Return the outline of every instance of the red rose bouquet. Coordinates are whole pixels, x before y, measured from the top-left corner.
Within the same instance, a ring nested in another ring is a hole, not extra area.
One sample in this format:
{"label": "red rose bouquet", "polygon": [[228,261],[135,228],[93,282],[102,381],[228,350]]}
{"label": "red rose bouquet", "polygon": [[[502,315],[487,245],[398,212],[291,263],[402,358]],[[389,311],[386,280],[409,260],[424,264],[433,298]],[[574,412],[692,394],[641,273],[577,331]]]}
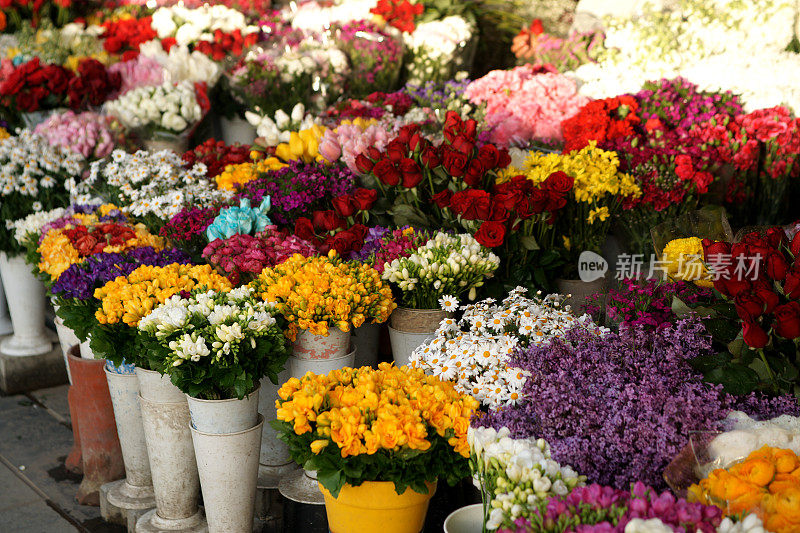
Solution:
{"label": "red rose bouquet", "polygon": [[634,135],[634,127],[640,123],[640,119],[637,113],[639,106],[635,98],[629,94],[617,97],[594,100],[583,106],[577,114],[565,120],[561,124],[565,142],[564,147],[564,153],[584,148],[592,140],[602,143],[610,139]]}
{"label": "red rose bouquet", "polygon": [[17,66],[11,73],[0,85],[0,102],[4,108],[26,112],[32,112],[57,108],[64,105],[70,83],[74,76],[72,72],[58,65],[42,64],[38,58],[34,58]]}
{"label": "red rose bouquet", "polygon": [[239,144],[227,145],[222,141],[218,141],[212,138],[207,140],[193,149],[183,154],[182,158],[186,163],[185,167],[190,168],[199,162],[204,164],[207,168],[207,175],[209,179],[213,179],[224,171],[227,166],[240,164],[250,162],[250,147],[248,146]]}
{"label": "red rose bouquet", "polygon": [[381,17],[388,23],[402,32],[413,33],[415,28],[415,18],[423,14],[424,8],[423,3],[413,3],[408,0],[378,0],[376,6],[370,12]]}
{"label": "red rose bouquet", "polygon": [[104,22],[102,26],[105,31],[100,37],[103,41],[103,49],[110,54],[117,55],[124,61],[136,58],[139,54],[139,48],[141,44],[156,38],[156,31],[151,27],[152,17],[147,16],[139,19],[133,18],[122,18],[117,20]]}

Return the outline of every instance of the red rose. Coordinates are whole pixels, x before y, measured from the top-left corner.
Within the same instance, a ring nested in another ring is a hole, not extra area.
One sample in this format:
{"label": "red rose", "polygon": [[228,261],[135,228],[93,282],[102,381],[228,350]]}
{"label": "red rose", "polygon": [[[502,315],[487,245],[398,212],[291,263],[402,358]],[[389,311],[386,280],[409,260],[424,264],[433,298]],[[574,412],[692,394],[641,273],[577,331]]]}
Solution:
{"label": "red rose", "polygon": [[399,184],[402,177],[401,173],[395,166],[393,162],[385,158],[384,160],[378,161],[374,166],[372,170],[376,177],[383,183],[390,186],[395,186]]}
{"label": "red rose", "polygon": [[317,244],[319,243],[314,231],[314,227],[312,221],[305,217],[299,217],[295,223],[295,228],[294,232],[296,236],[304,240]]}
{"label": "red rose", "polygon": [[472,154],[474,148],[474,144],[473,140],[463,135],[459,135],[453,140],[452,144],[452,148],[458,151],[463,154],[468,156]]}
{"label": "red rose", "polygon": [[790,299],[800,299],[800,264],[797,261],[792,268],[786,275],[783,286],[784,295]]}
{"label": "red rose", "polygon": [[765,274],[771,279],[775,281],[783,281],[789,268],[789,264],[780,252],[772,252],[767,256]]}
{"label": "red rose", "polygon": [[769,338],[761,326],[755,323],[747,322],[743,322],[743,337],[745,342],[749,347],[758,349],[766,346],[769,342]]}
{"label": "red rose", "polygon": [[800,255],[800,231],[794,237],[791,242],[790,246],[790,250],[793,256],[796,258]]}
{"label": "red rose", "polygon": [[491,212],[491,197],[486,191],[472,189],[464,191],[460,191],[453,194],[450,206],[453,211],[465,220],[488,220]]}
{"label": "red rose", "polygon": [[490,215],[488,220],[498,222],[506,222],[509,217],[509,211],[504,205],[502,201],[494,201],[492,204]]}
{"label": "red rose", "polygon": [[467,156],[449,147],[444,149],[442,157],[442,163],[447,173],[453,177],[460,177],[464,175],[466,171],[468,163],[468,160]]}
{"label": "red rose", "polygon": [[774,311],[775,319],[773,326],[774,332],[781,337],[792,340],[800,336],[800,303],[793,301],[776,307]]}
{"label": "red rose", "polygon": [[327,240],[331,247],[336,250],[339,255],[345,255],[355,250],[358,242],[358,236],[349,230],[345,230],[337,233],[330,239]]}
{"label": "red rose", "polygon": [[511,162],[511,158],[507,149],[500,149],[499,156],[498,165],[495,167],[499,169],[505,168],[509,166]]}
{"label": "red rose", "polygon": [[332,199],[332,204],[334,209],[339,216],[347,218],[353,216],[358,208],[354,198],[349,195],[343,195]]}
{"label": "red rose", "polygon": [[400,169],[402,173],[402,183],[405,188],[414,188],[422,181],[423,175],[420,167],[417,162],[409,158],[405,158],[400,161]]}
{"label": "red rose", "polygon": [[410,148],[413,152],[418,153],[424,150],[430,146],[430,142],[426,139],[422,137],[419,133],[415,133],[410,139],[408,143]]}
{"label": "red rose", "polygon": [[502,222],[488,221],[482,223],[479,229],[474,236],[477,241],[482,245],[491,248],[499,246],[503,244],[506,231],[506,227]]}
{"label": "red rose", "polygon": [[720,261],[723,258],[730,258],[731,254],[731,244],[723,241],[713,241],[709,239],[703,239],[701,242],[704,252],[704,257],[706,262]]}
{"label": "red rose", "polygon": [[431,200],[441,209],[449,206],[451,202],[452,192],[448,189],[446,189],[432,196]]}
{"label": "red rose", "polygon": [[421,153],[420,159],[423,165],[429,169],[432,169],[440,165],[441,161],[437,148],[432,147],[428,147]]}
{"label": "red rose", "polygon": [[27,112],[31,112],[39,110],[39,98],[31,91],[25,91],[17,94],[16,101],[17,106],[22,110]]}
{"label": "red rose", "polygon": [[561,171],[557,171],[550,174],[546,180],[542,184],[542,188],[561,193],[565,193],[570,191],[574,184],[574,178]]}
{"label": "red rose", "polygon": [[327,210],[323,211],[315,211],[312,215],[312,219],[314,228],[323,230],[329,232],[339,228],[343,228],[345,225],[344,221],[332,210]]}
{"label": "red rose", "polygon": [[532,22],[529,28],[529,32],[535,35],[541,35],[544,31],[543,24],[540,18],[535,18]]}
{"label": "red rose", "polygon": [[734,301],[737,314],[742,321],[749,322],[753,322],[765,312],[765,302],[751,291],[742,291],[735,297]]}
{"label": "red rose", "polygon": [[364,154],[359,154],[355,160],[355,164],[357,169],[360,173],[365,174],[369,172],[373,169],[374,163],[368,158]]}
{"label": "red rose", "polygon": [[565,206],[567,202],[567,200],[563,193],[558,192],[554,190],[546,190],[544,191],[547,195],[547,201],[545,205],[544,210],[552,213],[559,210]]}
{"label": "red rose", "polygon": [[483,179],[486,170],[481,162],[478,158],[475,158],[470,161],[465,174],[464,179],[465,183],[470,187],[475,188],[479,187]]}
{"label": "red rose", "polygon": [[496,168],[500,159],[500,152],[493,144],[487,144],[480,147],[478,153],[478,157],[486,170],[490,170]]}
{"label": "red rose", "polygon": [[177,44],[177,42],[175,38],[171,37],[168,37],[161,40],[161,44],[164,51],[169,52],[172,47],[173,46]]}
{"label": "red rose", "polygon": [[[413,123],[402,127],[398,130],[398,134],[396,138],[398,140],[404,144],[409,145],[411,140],[413,136],[419,132],[420,126]],[[413,151],[413,145],[412,148]]]}
{"label": "red rose", "polygon": [[408,151],[408,146],[396,140],[389,142],[386,148],[385,152],[390,161],[395,162],[399,162],[403,159],[407,157]]}
{"label": "red rose", "polygon": [[363,211],[369,210],[377,199],[378,193],[376,190],[363,188],[357,188],[353,194],[353,198],[357,206],[358,210]]}
{"label": "red rose", "polygon": [[357,237],[361,241],[361,245],[359,245],[357,249],[360,250],[363,245],[363,240],[367,233],[368,229],[365,225],[361,224],[355,224],[349,228],[349,231]]}
{"label": "red rose", "polygon": [[780,301],[780,297],[773,289],[771,284],[762,281],[761,283],[757,283],[752,286],[751,290],[764,304],[764,314],[771,314]]}

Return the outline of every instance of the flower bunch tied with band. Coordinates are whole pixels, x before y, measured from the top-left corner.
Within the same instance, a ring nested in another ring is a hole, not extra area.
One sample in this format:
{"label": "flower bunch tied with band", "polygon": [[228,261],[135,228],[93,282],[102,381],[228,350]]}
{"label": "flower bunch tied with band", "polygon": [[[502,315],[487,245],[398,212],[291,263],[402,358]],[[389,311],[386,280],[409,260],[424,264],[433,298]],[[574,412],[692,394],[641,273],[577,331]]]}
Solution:
{"label": "flower bunch tied with band", "polygon": [[271,423],[279,434],[279,438],[288,444],[293,459],[307,470],[316,470],[319,481],[335,498],[345,483],[356,486],[366,481],[392,481],[398,495],[408,488],[423,494],[428,492],[427,484],[442,478],[452,485],[469,475],[468,459],[470,452],[467,436],[470,416],[478,407],[477,401],[470,396],[457,392],[451,383],[426,375],[420,370],[380,363],[378,370],[367,367],[358,369],[346,368],[323,375],[308,373],[301,379],[291,378],[278,391],[277,420]]}

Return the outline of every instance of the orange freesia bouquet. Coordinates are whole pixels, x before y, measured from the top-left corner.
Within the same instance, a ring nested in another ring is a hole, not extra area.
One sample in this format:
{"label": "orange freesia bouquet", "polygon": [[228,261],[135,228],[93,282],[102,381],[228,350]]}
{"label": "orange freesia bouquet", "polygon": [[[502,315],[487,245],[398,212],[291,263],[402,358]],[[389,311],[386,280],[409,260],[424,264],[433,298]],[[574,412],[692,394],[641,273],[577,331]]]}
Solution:
{"label": "orange freesia bouquet", "polygon": [[390,287],[381,280],[381,274],[371,266],[357,261],[343,261],[332,249],[328,256],[308,257],[296,254],[277,266],[265,268],[259,277],[251,284],[265,301],[276,303],[276,308],[289,322],[289,328],[286,333],[290,340],[295,341],[299,330],[308,330],[314,334],[327,335],[329,327],[335,327],[346,332],[365,323],[384,323],[396,305],[393,300]]}
{"label": "orange freesia bouquet", "polygon": [[277,419],[272,424],[281,439],[287,443],[294,460],[308,470],[317,470],[319,481],[335,498],[346,483],[357,486],[366,481],[393,481],[397,494],[402,494],[408,486],[420,493],[427,493],[426,482],[430,483],[442,478],[452,485],[470,475],[468,460],[470,452],[467,436],[470,418],[479,405],[473,397],[457,392],[453,384],[425,374],[421,370],[381,363],[376,371],[368,366],[358,369],[346,368],[323,375],[306,374],[302,379],[292,378],[278,390]]}
{"label": "orange freesia bouquet", "polygon": [[773,533],[788,533],[800,530],[800,458],[791,450],[775,448],[765,446],[750,454],[745,460],[726,469],[718,469],[711,472],[708,477],[689,488],[688,500],[719,507],[728,515],[738,515],[745,512],[754,511],[762,517],[765,529]]}

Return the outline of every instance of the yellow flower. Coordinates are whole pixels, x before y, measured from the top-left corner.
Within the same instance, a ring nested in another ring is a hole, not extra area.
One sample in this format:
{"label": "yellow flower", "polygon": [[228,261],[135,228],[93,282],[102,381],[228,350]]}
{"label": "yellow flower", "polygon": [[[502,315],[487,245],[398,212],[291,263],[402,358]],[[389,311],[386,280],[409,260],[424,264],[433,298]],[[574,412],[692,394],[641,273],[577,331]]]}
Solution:
{"label": "yellow flower", "polygon": [[563,236],[562,234],[562,238],[564,246],[564,247],[566,250],[570,250],[571,248],[571,244],[570,240],[567,236]]}
{"label": "yellow flower", "polygon": [[222,173],[215,177],[218,190],[227,190],[234,191],[239,187],[244,184],[258,178],[262,174],[288,166],[275,157],[271,157],[260,161],[252,163],[243,163],[235,165],[228,165]]}
{"label": "yellow flower", "polygon": [[0,139],[4,139],[10,137],[10,135],[5,129],[0,127]]}
{"label": "yellow flower", "polygon": [[709,287],[713,286],[712,278],[703,261],[704,254],[701,240],[696,237],[674,239],[667,244],[662,252],[662,262],[665,266],[666,273],[671,279],[689,281],[693,281],[697,286]]}
{"label": "yellow flower", "polygon": [[313,453],[318,454],[326,447],[327,447],[330,441],[326,439],[320,439],[312,442],[310,446]]}
{"label": "yellow flower", "polygon": [[589,212],[588,218],[587,220],[589,224],[593,224],[598,218],[603,223],[610,215],[607,205],[599,208],[593,209]]}
{"label": "yellow flower", "polygon": [[318,151],[319,143],[327,128],[314,124],[310,128],[296,132],[290,132],[290,139],[288,143],[282,143],[275,147],[275,155],[280,159],[287,162],[295,160],[302,160],[307,163],[314,161],[325,161]]}

